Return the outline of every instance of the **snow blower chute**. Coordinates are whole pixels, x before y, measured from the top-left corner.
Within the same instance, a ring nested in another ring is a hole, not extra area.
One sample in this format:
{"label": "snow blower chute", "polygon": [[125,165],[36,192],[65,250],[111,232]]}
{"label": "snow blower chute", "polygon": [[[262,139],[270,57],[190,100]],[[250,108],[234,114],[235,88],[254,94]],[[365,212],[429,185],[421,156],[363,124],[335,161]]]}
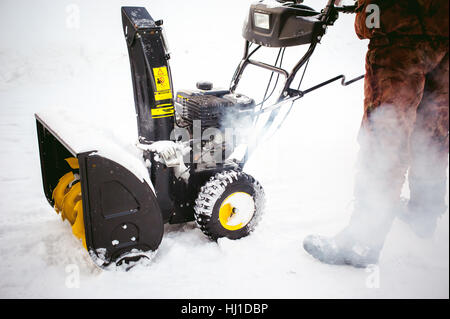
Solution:
{"label": "snow blower chute", "polygon": [[[152,186],[112,159],[100,155],[96,149],[81,151],[69,143],[64,134],[52,128],[44,114],[36,114],[37,127],[44,192],[49,203],[62,217],[70,222],[74,235],[79,238],[97,265],[106,269],[109,265],[130,264],[144,257],[150,258],[157,249],[163,237],[164,223],[181,223],[192,221],[209,237],[214,240],[223,237],[238,239],[248,235],[255,227],[262,214],[264,203],[263,187],[253,178],[242,170],[258,139],[242,133],[250,128],[253,136],[263,135],[274,126],[279,127],[289,112],[279,121],[279,109],[288,102],[292,104],[307,93],[340,79],[344,86],[363,77],[346,82],[343,74],[305,90],[290,87],[299,70],[305,66],[328,26],[333,24],[340,12],[351,12],[355,7],[335,7],[333,0],[320,12],[293,1],[272,1],[258,1],[252,5],[243,30],[245,41],[244,54],[228,89],[218,89],[208,82],[198,82],[196,90],[181,90],[174,94],[169,61],[170,57],[163,34],[162,20],[155,21],[143,7],[122,7],[123,29],[129,54],[139,136],[137,146],[142,152],[142,165],[146,166]],[[267,70],[272,74],[263,100],[257,104],[251,97],[235,92],[241,77],[248,64]],[[309,48],[290,73],[282,68],[282,60],[286,47],[309,44]],[[277,61],[272,65],[251,59],[261,47],[279,48]],[[285,78],[280,94],[272,105],[263,105],[272,94],[267,94],[274,74]],[[256,130],[257,125],[263,118],[265,122]]]}

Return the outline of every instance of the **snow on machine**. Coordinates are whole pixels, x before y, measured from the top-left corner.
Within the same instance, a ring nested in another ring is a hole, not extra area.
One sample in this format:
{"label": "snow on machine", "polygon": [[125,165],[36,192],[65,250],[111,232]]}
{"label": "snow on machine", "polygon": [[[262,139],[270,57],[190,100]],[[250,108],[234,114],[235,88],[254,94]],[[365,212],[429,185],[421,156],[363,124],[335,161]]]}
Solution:
{"label": "snow on machine", "polygon": [[[209,237],[214,240],[223,237],[238,239],[249,235],[258,223],[264,208],[264,192],[260,183],[243,171],[245,164],[255,146],[267,132],[280,126],[289,112],[280,120],[280,107],[287,104],[293,105],[295,101],[313,90],[340,79],[345,86],[363,77],[345,82],[345,76],[341,75],[303,91],[290,87],[297,74],[307,63],[326,30],[338,17],[338,12],[352,12],[353,6],[336,7],[333,0],[320,12],[294,1],[265,1],[252,4],[242,32],[245,42],[244,54],[228,89],[218,89],[208,82],[199,82],[196,89],[174,92],[162,20],[155,21],[143,7],[121,7],[123,28],[129,54],[139,137],[137,145],[144,159],[139,161],[148,172],[150,182],[140,178],[115,160],[101,155],[96,149],[88,150],[71,145],[70,138],[51,127],[51,120],[40,114],[36,114],[37,128],[44,193],[51,206],[72,225],[73,234],[80,239],[98,267],[107,268],[111,265],[131,265],[143,258],[151,258],[161,242],[165,223],[175,224],[193,221]],[[254,99],[236,91],[242,74],[249,64],[272,72],[264,99],[257,104]],[[309,44],[308,50],[290,72],[281,67],[286,47]],[[276,63],[272,65],[252,59],[253,53],[264,47],[279,48]],[[267,94],[273,78],[285,78],[280,95],[272,105],[263,105],[274,92]]]}

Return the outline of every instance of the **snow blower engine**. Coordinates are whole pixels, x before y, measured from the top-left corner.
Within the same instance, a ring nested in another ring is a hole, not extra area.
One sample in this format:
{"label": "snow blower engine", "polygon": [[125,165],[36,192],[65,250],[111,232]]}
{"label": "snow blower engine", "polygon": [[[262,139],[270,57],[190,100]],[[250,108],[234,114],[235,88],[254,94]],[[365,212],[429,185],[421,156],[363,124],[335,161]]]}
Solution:
{"label": "snow blower engine", "polygon": [[[291,108],[295,101],[313,90],[340,79],[343,86],[359,80],[362,76],[346,82],[343,74],[305,90],[291,87],[299,70],[307,67],[307,63],[328,26],[332,25],[338,17],[338,12],[352,12],[354,7],[336,7],[333,0],[320,12],[294,1],[265,0],[251,5],[243,30],[245,41],[244,53],[228,89],[218,89],[208,82],[197,82],[197,89],[174,92],[169,61],[170,57],[163,33],[163,21],[153,19],[144,7],[121,7],[123,28],[129,54],[139,137],[136,145],[142,152],[142,164],[148,171],[149,183],[112,159],[101,155],[98,149],[88,150],[70,145],[68,135],[50,126],[51,118],[42,114],[36,114],[37,127],[44,192],[49,203],[63,219],[70,222],[74,235],[79,238],[96,264],[103,268],[118,265],[130,266],[141,260],[151,258],[161,243],[165,223],[173,224],[194,221],[204,234],[213,240],[223,237],[238,239],[250,234],[260,219],[264,206],[264,191],[259,182],[243,171],[245,163],[262,136],[281,125],[289,112],[280,120],[280,108],[289,103]],[[243,73],[249,64],[269,71],[270,80],[264,97],[260,103],[236,90]],[[304,55],[289,73],[281,66],[286,47],[309,44]],[[274,65],[259,61],[252,57],[264,46],[279,52]],[[274,92],[280,77],[285,78],[280,91],[271,105],[264,105]],[[269,95],[269,88],[276,77],[276,84]]]}

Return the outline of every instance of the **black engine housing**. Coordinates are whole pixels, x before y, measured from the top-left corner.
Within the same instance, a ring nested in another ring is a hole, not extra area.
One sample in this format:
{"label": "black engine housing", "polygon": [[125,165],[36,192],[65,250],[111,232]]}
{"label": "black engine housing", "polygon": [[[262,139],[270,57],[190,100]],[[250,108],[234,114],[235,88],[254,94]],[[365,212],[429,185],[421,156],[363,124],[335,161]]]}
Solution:
{"label": "black engine housing", "polygon": [[185,123],[191,130],[195,121],[200,121],[202,132],[211,127],[223,130],[227,128],[239,128],[242,124],[253,120],[255,101],[247,96],[240,94],[232,93],[228,90],[215,90],[200,90],[190,91],[186,90],[178,91],[176,99],[176,107],[177,113]]}

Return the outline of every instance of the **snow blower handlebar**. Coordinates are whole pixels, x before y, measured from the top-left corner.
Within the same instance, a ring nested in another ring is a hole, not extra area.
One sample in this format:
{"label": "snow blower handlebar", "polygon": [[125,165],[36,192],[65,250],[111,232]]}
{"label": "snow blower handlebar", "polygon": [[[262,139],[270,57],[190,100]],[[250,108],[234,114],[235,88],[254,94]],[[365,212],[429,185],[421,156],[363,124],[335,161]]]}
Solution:
{"label": "snow blower handlebar", "polygon": [[318,84],[305,90],[299,91],[301,90],[290,89],[290,97],[287,98],[269,107],[264,108],[256,112],[256,116],[257,115],[276,109],[280,107],[288,102],[294,102],[298,99],[309,93],[322,87],[332,83],[338,80],[341,80],[341,86],[347,86],[351,84],[364,78],[366,75],[361,75],[350,80],[346,81],[346,76],[342,74],[338,76]]}
{"label": "snow blower handlebar", "polygon": [[346,81],[346,76],[342,74],[323,82],[316,85],[312,87],[302,91],[293,89],[289,89],[290,91],[290,95],[292,96],[297,94],[298,98],[305,96],[304,95],[322,87],[332,83],[340,79],[341,79],[341,85],[343,86],[347,86],[351,84],[364,78],[365,76],[366,75],[361,75],[350,80]]}
{"label": "snow blower handlebar", "polygon": [[[299,91],[299,89],[292,89],[291,85],[300,69],[307,64],[315,49],[325,33],[328,26],[332,26],[338,17],[338,12],[347,13],[354,13],[356,6],[335,7],[336,0],[330,0],[325,8],[319,13],[308,7],[297,4],[295,0],[293,4],[285,4],[279,7],[270,7],[262,3],[255,4],[251,6],[250,13],[247,24],[244,27],[243,35],[246,40],[245,45],[244,55],[232,79],[230,87],[230,92],[235,92],[244,71],[248,65],[252,65],[277,73],[285,77],[285,83],[278,99],[277,104],[291,97],[301,97],[305,94],[322,87],[335,81],[342,78],[343,80],[342,84],[350,84],[363,78],[365,76],[359,76],[347,82],[344,75],[340,75],[317,85],[305,91]],[[279,66],[269,64],[251,59],[252,55],[259,50],[261,46],[286,48],[284,47],[306,44],[310,44],[309,48],[303,56],[294,67],[290,73]],[[267,16],[266,26],[262,23],[258,26],[258,19],[264,21],[263,16]],[[249,49],[252,43],[258,45],[253,51],[249,52]],[[291,20],[291,16],[295,18],[295,23]],[[283,34],[283,37],[275,35],[273,34]],[[290,22],[290,27],[285,26]]]}
{"label": "snow blower handlebar", "polygon": [[[268,98],[264,97],[259,110],[255,112],[255,126],[261,114],[269,111],[270,115],[262,127],[256,134],[263,137],[269,132],[283,105],[291,103],[290,107],[276,127],[274,131],[278,130],[289,114],[296,100],[313,91],[341,79],[341,85],[346,86],[364,78],[364,74],[345,82],[345,75],[339,75],[305,90],[301,91],[300,86],[310,58],[326,31],[327,27],[333,25],[338,18],[339,12],[346,13],[354,13],[357,6],[347,6],[339,7],[335,6],[336,0],[329,0],[326,6],[320,13],[315,11],[311,8],[297,3],[285,3],[278,7],[267,5],[263,2],[251,5],[249,17],[243,31],[243,35],[246,40],[244,55],[232,79],[230,90],[235,92],[244,70],[249,64],[269,70],[278,74],[277,81],[280,74],[285,77],[285,83],[275,104],[263,107]],[[299,45],[310,44],[306,52],[289,73],[281,67],[282,61],[277,65],[278,57],[274,66],[251,59],[252,55],[263,46],[280,48],[280,55],[286,47]],[[297,89],[291,88],[292,82],[303,67],[303,74]],[[259,46],[249,53],[249,49],[252,43]],[[272,80],[271,75],[268,86]],[[251,156],[248,151],[247,157]],[[262,139],[254,140],[261,141]]]}

